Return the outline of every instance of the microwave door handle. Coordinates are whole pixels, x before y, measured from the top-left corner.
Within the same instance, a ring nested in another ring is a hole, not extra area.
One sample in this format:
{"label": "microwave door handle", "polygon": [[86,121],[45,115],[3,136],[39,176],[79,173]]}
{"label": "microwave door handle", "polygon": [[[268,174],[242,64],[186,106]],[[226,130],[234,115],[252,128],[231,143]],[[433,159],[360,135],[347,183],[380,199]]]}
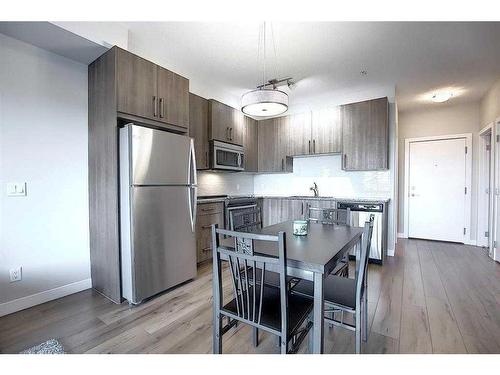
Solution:
{"label": "microwave door handle", "polygon": [[239,152],[238,155],[238,167],[241,167],[242,162],[241,158],[241,154]]}

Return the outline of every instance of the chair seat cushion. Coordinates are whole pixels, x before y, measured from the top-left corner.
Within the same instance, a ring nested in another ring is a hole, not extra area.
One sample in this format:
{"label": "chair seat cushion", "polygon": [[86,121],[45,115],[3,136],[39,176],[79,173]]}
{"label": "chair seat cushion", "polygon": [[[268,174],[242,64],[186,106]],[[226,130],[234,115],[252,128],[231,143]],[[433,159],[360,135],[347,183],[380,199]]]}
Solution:
{"label": "chair seat cushion", "polygon": [[[272,286],[264,285],[262,307],[262,312],[260,324],[266,327],[279,331],[281,330],[281,314],[280,289]],[[289,310],[288,325],[290,334],[296,331],[302,324],[312,310],[313,304],[312,300],[307,297],[299,295],[289,294],[288,299]],[[235,298],[225,305],[223,309],[228,311],[235,315],[238,315],[238,310]],[[249,289],[250,311],[249,320],[253,320],[253,293],[254,289],[251,285]],[[260,286],[257,286],[255,316],[257,320],[260,297]],[[244,304],[245,314],[245,318],[247,318],[248,309],[246,300]],[[240,314],[242,311],[242,303],[240,298],[239,305]]]}
{"label": "chair seat cushion", "polygon": [[[337,305],[351,309],[355,309],[356,305],[356,284],[354,279],[347,278],[334,275],[329,275],[324,282],[324,300],[328,303]],[[314,286],[313,282],[305,280],[300,280],[293,288],[292,292],[312,298],[314,294]]]}

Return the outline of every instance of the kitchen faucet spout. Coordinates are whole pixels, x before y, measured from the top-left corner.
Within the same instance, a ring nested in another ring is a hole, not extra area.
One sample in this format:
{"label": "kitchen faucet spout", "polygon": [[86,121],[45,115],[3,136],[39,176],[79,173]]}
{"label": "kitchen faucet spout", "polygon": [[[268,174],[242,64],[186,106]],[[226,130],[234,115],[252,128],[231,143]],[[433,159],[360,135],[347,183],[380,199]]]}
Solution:
{"label": "kitchen faucet spout", "polygon": [[311,192],[312,190],[314,194],[314,197],[318,197],[319,195],[318,187],[316,183],[314,182],[313,181],[313,185],[314,186],[310,187]]}

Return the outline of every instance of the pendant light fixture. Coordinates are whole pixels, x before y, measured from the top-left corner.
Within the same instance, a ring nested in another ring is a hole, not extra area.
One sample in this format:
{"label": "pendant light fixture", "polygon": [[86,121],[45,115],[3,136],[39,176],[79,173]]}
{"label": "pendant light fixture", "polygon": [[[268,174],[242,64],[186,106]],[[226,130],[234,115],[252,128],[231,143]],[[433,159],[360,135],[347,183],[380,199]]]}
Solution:
{"label": "pendant light fixture", "polygon": [[[287,111],[288,107],[288,94],[276,88],[278,84],[286,82],[288,86],[293,84],[291,78],[266,80],[266,24],[264,21],[259,34],[259,58],[262,53],[262,83],[254,90],[245,93],[242,97],[241,110],[247,115],[259,117],[267,117],[280,115]],[[276,70],[277,72],[277,58],[276,47],[274,37],[274,33],[272,33],[272,37],[275,57]]]}

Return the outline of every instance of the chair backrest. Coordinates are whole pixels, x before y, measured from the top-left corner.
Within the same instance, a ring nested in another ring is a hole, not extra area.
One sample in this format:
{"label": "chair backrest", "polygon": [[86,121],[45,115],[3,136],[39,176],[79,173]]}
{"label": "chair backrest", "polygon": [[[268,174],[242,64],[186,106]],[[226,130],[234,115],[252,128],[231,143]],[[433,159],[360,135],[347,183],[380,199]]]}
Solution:
{"label": "chair backrest", "polygon": [[[288,293],[286,279],[286,249],[285,232],[280,232],[276,235],[266,235],[232,231],[217,228],[217,224],[212,224],[212,238],[214,278],[214,308],[231,317],[231,313],[223,309],[224,303],[223,299],[222,286],[221,258],[227,260],[236,307],[236,315],[232,317],[258,328],[261,322],[263,297],[265,284],[266,270],[271,270],[279,274],[280,283],[281,331],[276,333],[286,338],[288,334]],[[277,252],[277,257],[259,254],[254,251],[255,241],[264,242],[271,242],[276,244]],[[224,243],[229,246],[221,246],[220,236],[224,237]],[[231,239],[233,239],[231,248]]]}
{"label": "chair backrest", "polygon": [[361,296],[363,289],[366,284],[368,261],[369,255],[373,230],[374,220],[374,216],[375,215],[371,214],[368,221],[365,222],[361,246],[359,266],[359,270],[356,274],[356,295]]}
{"label": "chair backrest", "polygon": [[230,230],[238,232],[253,232],[261,228],[262,228],[261,210],[259,206],[252,206],[247,208],[239,210],[233,210],[229,211],[229,218]]}
{"label": "chair backrest", "polygon": [[344,209],[328,208],[324,208],[308,207],[306,220],[313,222],[319,222],[323,224],[329,224],[350,226],[351,220],[351,215],[350,208]]}

